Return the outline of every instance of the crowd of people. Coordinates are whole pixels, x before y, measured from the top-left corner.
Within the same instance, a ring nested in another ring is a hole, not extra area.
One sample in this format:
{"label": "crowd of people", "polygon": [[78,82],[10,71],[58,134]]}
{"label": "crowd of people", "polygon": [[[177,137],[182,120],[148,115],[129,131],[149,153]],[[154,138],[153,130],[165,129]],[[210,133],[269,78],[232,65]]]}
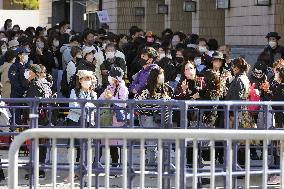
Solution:
{"label": "crowd of people", "polygon": [[[1,82],[3,86],[2,98],[30,98],[37,97],[50,98],[55,94],[59,97],[77,99],[94,99],[125,100],[129,99],[146,100],[230,100],[269,101],[282,101],[284,97],[284,48],[279,45],[280,36],[275,32],[271,32],[266,35],[267,45],[258,57],[256,62],[247,63],[245,59],[240,57],[231,60],[231,49],[229,45],[219,44],[217,40],[201,38],[196,34],[187,34],[179,31],[174,32],[170,29],[165,29],[160,35],[149,31],[144,31],[135,25],[131,27],[128,34],[117,34],[110,32],[107,24],[103,24],[99,30],[86,29],[82,32],[77,32],[75,27],[72,31],[69,23],[65,21],[51,28],[39,27],[30,27],[24,30],[17,25],[12,25],[12,20],[8,19],[0,32],[0,64]],[[158,108],[156,104],[138,105],[139,125],[143,127],[159,127],[161,123],[160,112],[149,108]],[[260,120],[259,106],[240,107],[248,111],[240,111],[239,128],[246,128],[263,127]],[[127,119],[124,110],[126,103],[113,103],[113,111],[103,111],[104,123],[119,127],[123,126]],[[222,107],[213,106],[211,111],[205,111],[201,118],[202,123],[210,127],[224,128],[224,114],[217,110]],[[80,125],[81,115],[79,109],[73,109],[81,105],[72,101],[67,119],[67,125]],[[148,147],[146,151],[147,163],[152,164],[156,163],[156,149]],[[24,124],[28,119],[25,112],[17,108],[15,118],[18,125]],[[275,127],[282,128],[284,121],[283,112],[276,112],[275,117]],[[111,147],[112,163],[118,164],[118,147]],[[173,120],[179,128],[179,111],[174,111]],[[188,113],[189,125],[196,120],[196,114]],[[89,113],[87,119],[87,124],[94,124],[94,116]],[[41,162],[45,161],[46,148],[42,147],[42,151]],[[230,127],[234,127],[234,114],[230,114]],[[223,153],[217,150],[219,162],[223,161]],[[275,153],[275,164],[279,166],[279,153]],[[166,112],[165,121],[166,123],[172,115]],[[284,107],[272,107],[276,110],[283,110]],[[86,103],[87,107],[94,107],[93,103]],[[44,178],[45,174],[42,169],[39,175]],[[280,179],[275,176],[271,182]],[[112,141],[115,146],[120,141]],[[252,69],[249,64],[253,64]]]}

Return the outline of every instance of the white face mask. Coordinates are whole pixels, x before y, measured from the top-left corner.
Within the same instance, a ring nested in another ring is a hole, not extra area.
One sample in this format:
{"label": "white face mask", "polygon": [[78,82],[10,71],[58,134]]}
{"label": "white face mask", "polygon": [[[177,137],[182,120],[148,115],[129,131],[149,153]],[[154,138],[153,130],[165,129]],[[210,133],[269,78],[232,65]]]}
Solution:
{"label": "white face mask", "polygon": [[166,57],[165,53],[160,53],[160,59],[161,59],[165,57]]}
{"label": "white face mask", "polygon": [[207,48],[203,46],[199,46],[198,49],[200,52],[201,53],[205,53],[207,50]]}
{"label": "white face mask", "polygon": [[115,52],[106,52],[105,55],[106,55],[106,59],[113,59],[115,56]]}
{"label": "white face mask", "polygon": [[105,43],[103,44],[102,45],[102,49],[106,50],[105,49],[107,44]]}
{"label": "white face mask", "polygon": [[59,47],[59,42],[60,41],[56,40],[54,41],[53,42],[53,46],[55,47]]}
{"label": "white face mask", "polygon": [[165,79],[164,75],[159,75],[157,80],[158,84],[163,84],[164,83],[164,79]]}
{"label": "white face mask", "polygon": [[83,87],[81,88],[88,89],[91,87],[92,83],[92,81],[90,80],[88,81],[82,81],[81,86]]}
{"label": "white face mask", "polygon": [[171,54],[167,54],[166,57],[170,59],[172,59],[172,55]]}
{"label": "white face mask", "polygon": [[36,42],[36,47],[40,49],[43,49],[44,47],[44,43],[42,42]]}
{"label": "white face mask", "polygon": [[76,55],[76,57],[77,58],[81,59],[83,57],[81,56],[83,55],[80,54]]}
{"label": "white face mask", "polygon": [[47,31],[45,29],[44,34],[44,36],[47,36]]}
{"label": "white face mask", "polygon": [[2,49],[2,54],[5,54],[7,52],[7,48],[2,48],[1,51]]}
{"label": "white face mask", "polygon": [[25,79],[28,79],[30,76],[30,70],[26,70],[24,74]]}
{"label": "white face mask", "polygon": [[108,81],[110,85],[113,85],[114,83],[114,78],[110,76],[108,76]]}
{"label": "white face mask", "polygon": [[202,65],[201,64],[201,58],[195,58],[194,63],[196,66]]}
{"label": "white face mask", "polygon": [[273,48],[277,46],[277,43],[274,41],[269,41],[269,45],[272,49]]}
{"label": "white face mask", "polygon": [[29,56],[28,55],[24,55],[23,63],[27,63],[29,59]]}

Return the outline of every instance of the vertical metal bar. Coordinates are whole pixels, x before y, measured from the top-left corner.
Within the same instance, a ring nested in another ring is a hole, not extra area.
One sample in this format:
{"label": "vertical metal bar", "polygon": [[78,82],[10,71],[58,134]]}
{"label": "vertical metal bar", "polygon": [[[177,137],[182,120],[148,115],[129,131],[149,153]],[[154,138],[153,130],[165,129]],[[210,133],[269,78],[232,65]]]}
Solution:
{"label": "vertical metal bar", "polygon": [[34,167],[34,188],[37,189],[39,186],[39,140],[37,137],[34,141],[35,152]]}
{"label": "vertical metal bar", "polygon": [[180,141],[178,140],[174,141],[176,142],[176,157],[175,162],[176,166],[175,181],[175,188],[180,188],[180,170],[181,172],[180,166],[181,150],[180,145]]}
{"label": "vertical metal bar", "polygon": [[245,151],[245,160],[246,158],[245,165],[245,188],[248,189],[250,188],[250,140],[246,140]]}
{"label": "vertical metal bar", "polygon": [[232,159],[233,155],[232,144],[232,140],[227,140],[227,157],[226,172],[227,173],[226,178],[226,188],[230,188],[231,189],[232,187],[232,163],[233,157]]}
{"label": "vertical metal bar", "polygon": [[88,175],[88,188],[91,189],[92,183],[92,141],[89,137],[88,140],[88,144],[87,153],[88,153],[87,157]]}
{"label": "vertical metal bar", "polygon": [[[182,158],[180,160],[179,158],[180,164],[180,169],[181,169],[179,173],[182,180],[180,183],[180,189],[185,189],[186,187],[186,174],[185,176],[186,170],[186,147],[187,145],[186,140],[181,140],[180,147],[181,149],[180,154]],[[182,102],[184,103],[181,103],[179,107],[180,107],[181,121],[180,120],[181,126],[181,128],[187,129],[188,125],[187,112],[188,114],[188,106],[186,102]]]}
{"label": "vertical metal bar", "polygon": [[267,158],[268,154],[268,140],[265,139],[263,142],[263,168],[262,183],[262,188],[265,189],[267,188],[268,168],[268,156]]}
{"label": "vertical metal bar", "polygon": [[105,188],[108,189],[109,189],[109,184],[110,168],[110,151],[109,140],[107,137],[105,140]]}
{"label": "vertical metal bar", "polygon": [[70,163],[69,176],[71,183],[71,189],[75,188],[74,187],[74,166],[75,168],[74,163],[75,163],[74,158],[75,153],[74,144],[74,139],[72,139],[74,138],[70,139],[69,160]]}
{"label": "vertical metal bar", "polygon": [[140,142],[141,143],[140,146],[140,156],[141,158],[140,163],[141,161],[140,166],[140,188],[143,189],[144,189],[145,185],[145,173],[144,175],[145,169],[145,139],[141,139]]}
{"label": "vertical metal bar", "polygon": [[56,189],[56,183],[57,167],[57,150],[56,143],[57,141],[54,137],[52,140],[52,179],[53,189]]}
{"label": "vertical metal bar", "polygon": [[211,173],[210,178],[210,187],[211,189],[215,189],[215,142],[216,141],[212,140],[210,142],[210,154],[211,158],[210,156],[211,161],[210,164],[211,164],[211,168],[210,173]]}
{"label": "vertical metal bar", "polygon": [[197,163],[198,155],[197,140],[195,140],[197,139],[193,140],[193,170],[192,187],[193,189],[197,189],[198,180],[197,175],[197,171],[198,161]]}
{"label": "vertical metal bar", "polygon": [[158,141],[158,188],[161,189],[162,189],[162,184],[163,182],[162,183],[163,169],[162,171],[163,167],[163,148],[162,141],[160,138]]}
{"label": "vertical metal bar", "polygon": [[123,160],[123,179],[122,177],[123,183],[123,189],[127,189],[127,141],[125,138],[123,141],[123,158],[122,156]]}
{"label": "vertical metal bar", "polygon": [[284,155],[283,152],[284,154],[283,146],[284,148],[283,142],[284,144],[284,141],[281,141],[280,144],[280,178],[281,176],[280,184],[280,188],[283,189],[284,189]]}

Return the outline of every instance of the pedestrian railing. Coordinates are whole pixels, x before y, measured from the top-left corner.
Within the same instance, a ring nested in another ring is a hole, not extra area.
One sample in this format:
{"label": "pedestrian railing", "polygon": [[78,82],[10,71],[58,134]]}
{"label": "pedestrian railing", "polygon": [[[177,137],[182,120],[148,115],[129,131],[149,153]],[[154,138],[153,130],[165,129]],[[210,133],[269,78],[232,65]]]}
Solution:
{"label": "pedestrian railing", "polygon": [[[174,100],[166,101],[148,100],[144,101],[128,100],[129,101],[70,99],[0,99],[7,104],[1,107],[11,110],[10,124],[0,126],[4,132],[0,132],[0,136],[11,136],[13,138],[24,130],[36,128],[48,128],[51,130],[61,128],[67,133],[74,128],[85,128],[88,130],[96,128],[113,128],[112,125],[102,125],[101,112],[107,109],[115,110],[110,104],[117,103],[127,103],[126,109],[127,119],[122,127],[125,133],[133,129],[142,129],[147,133],[155,130],[148,131],[137,123],[139,119],[139,104],[155,104],[160,106],[150,110],[158,110],[161,115],[159,127],[161,133],[167,130],[178,130],[175,132],[184,132],[187,128],[190,132],[195,129],[210,129],[213,134],[218,127],[236,132],[243,128],[239,125],[239,118],[240,112],[248,112],[254,115],[258,114],[258,128],[246,128],[246,130],[241,132],[253,132],[263,130],[268,133],[272,129],[282,130],[280,128],[275,128],[274,116],[277,114],[281,116],[284,111],[284,102],[260,102],[232,101],[178,101]],[[163,166],[162,170],[164,178],[162,184],[171,185],[171,179],[178,170],[181,179],[180,188],[184,188],[187,185],[183,181],[188,177],[194,178],[194,166],[197,166],[197,185],[199,186],[203,183],[201,178],[210,176],[210,167],[213,153],[209,153],[211,149],[218,153],[223,152],[222,156],[226,157],[228,146],[227,138],[218,137],[217,143],[211,140],[201,138],[195,141],[181,139],[180,144],[180,158],[174,152],[179,146],[170,138],[162,142],[163,150]],[[84,187],[85,178],[88,173],[86,168],[88,163],[88,147],[91,145],[95,157],[92,162],[92,170],[95,177],[95,185],[99,186],[99,176],[105,173],[105,167],[104,163],[108,163],[109,159],[102,158],[107,162],[100,161],[101,148],[107,150],[106,146],[103,142],[105,138],[96,139],[96,137],[91,142],[83,137],[78,144],[71,140],[68,144],[59,140],[45,140],[45,143],[40,142],[40,147],[44,146],[48,148],[47,154],[49,160],[40,164],[40,167],[47,170],[52,168],[54,159],[52,147],[56,144],[57,149],[64,148],[69,148],[70,154],[75,152],[70,149],[80,147],[80,162],[73,165],[80,170],[80,188]],[[145,138],[146,144],[139,142],[140,138],[134,140],[130,139],[126,141],[128,158],[127,187],[132,188],[134,178],[141,173],[140,166],[142,166],[142,161],[136,162],[133,157],[134,152],[140,149],[141,146],[147,148],[153,147],[147,143],[148,138]],[[30,142],[22,144],[19,153],[23,153],[29,157],[29,163],[19,161],[19,168],[28,169],[30,174],[29,178],[36,176],[32,171],[35,158],[35,152],[37,144],[36,140],[25,140]],[[236,176],[246,174],[240,167],[245,167],[244,160],[241,165],[236,158],[239,154],[244,154],[245,143],[236,141],[232,142],[233,156],[233,185],[235,186],[237,182]],[[81,113],[81,117],[88,117],[89,120],[85,119],[80,119],[80,123],[75,126],[65,124],[65,119],[66,115],[70,109],[67,104],[71,102],[76,102],[81,106],[72,109],[79,109]],[[271,138],[271,143],[259,142],[250,145],[251,151],[256,149],[262,152],[263,159],[272,167],[271,162],[268,163],[263,148],[267,148],[268,154],[272,157],[278,149],[276,144],[278,139]],[[226,167],[228,163],[224,157],[224,164],[216,167],[214,176],[224,178],[224,186],[226,186],[225,180],[227,173]],[[204,118],[209,115],[214,115],[218,114],[219,119],[214,126],[205,123]],[[158,170],[150,166],[146,166],[144,172],[146,176],[157,176]],[[110,174],[122,174],[123,159],[119,164],[120,167],[110,169]],[[249,165],[252,169],[250,174],[262,174],[263,169],[259,166]],[[18,124],[19,118],[15,115],[18,110],[23,111],[23,118],[28,119],[28,121]],[[66,163],[57,162],[57,170],[66,170]],[[247,110],[243,107],[257,105],[260,109],[253,111]],[[95,112],[93,125],[89,124],[91,120],[90,112]],[[35,180],[31,179],[29,181],[30,189],[35,184]],[[280,173],[276,164],[276,169],[270,170],[270,173]],[[9,147],[9,143],[1,142],[0,146]],[[193,160],[197,153],[197,165],[195,165]],[[116,147],[123,149],[125,144],[122,143]],[[165,120],[165,115],[166,111],[169,115],[169,120]],[[89,102],[94,103],[94,107],[86,106]],[[179,162],[179,167],[175,162],[178,158],[183,160]],[[156,141],[160,138],[156,138],[154,148],[160,144]],[[124,139],[118,135],[113,139]],[[205,153],[208,160],[203,162]],[[197,151],[192,150],[197,145]],[[2,168],[8,168],[0,163]],[[9,128],[11,131],[3,130]],[[116,128],[115,131],[121,130]]]}
{"label": "pedestrian railing", "polygon": [[[44,138],[50,138],[52,141],[52,182],[53,188],[56,188],[57,164],[57,149],[56,142],[58,139],[67,138],[71,140],[70,144],[69,163],[69,173],[72,179],[70,187],[74,188],[74,139],[86,139],[87,149],[86,179],[88,188],[93,188],[96,183],[92,183],[93,168],[92,155],[93,153],[92,140],[105,140],[105,163],[103,167],[105,175],[104,178],[104,188],[110,188],[109,183],[110,177],[110,140],[119,138],[123,141],[122,150],[122,170],[120,174],[122,175],[122,188],[131,188],[128,184],[129,177],[132,177],[129,161],[129,142],[134,140],[139,141],[140,147],[140,165],[136,174],[140,180],[139,188],[145,188],[145,141],[156,139],[158,152],[156,174],[157,188],[166,188],[164,180],[170,173],[165,171],[164,160],[164,143],[170,141],[175,145],[175,158],[173,175],[169,175],[174,178],[174,183],[169,184],[175,188],[198,188],[198,179],[201,177],[210,177],[210,188],[215,188],[215,178],[221,176],[225,178],[225,188],[234,188],[234,177],[241,175],[245,175],[245,183],[244,188],[250,189],[250,175],[262,175],[262,181],[261,188],[267,188],[267,180],[269,174],[280,174],[281,178],[280,188],[284,188],[284,155],[283,151],[284,131],[268,130],[269,131],[249,130],[227,130],[215,129],[217,130],[205,129],[180,130],[172,129],[165,130],[157,129],[67,129],[59,129],[32,129],[25,131],[16,137],[10,147],[9,154],[9,189],[14,189],[18,188],[18,154],[20,146],[27,140],[34,140],[34,146],[35,154],[33,163],[34,183],[34,188],[39,188],[39,181],[38,177],[39,167],[39,139]],[[258,140],[263,142],[263,156],[262,167],[258,170],[251,170],[250,161],[250,144],[252,140]],[[272,171],[268,169],[268,147],[269,141],[281,141],[280,150],[280,169]],[[198,157],[199,152],[198,143],[205,140],[210,142],[210,168],[208,173],[199,168]],[[225,166],[223,171],[217,171],[215,163],[215,149],[214,142],[222,140],[226,145]],[[236,169],[234,164],[236,157],[233,155],[234,143],[243,143],[245,150],[245,157],[246,161],[244,171],[240,171]],[[192,170],[188,170],[184,166],[185,157],[181,155],[184,150],[184,141],[188,141],[192,142],[193,152],[193,165]]]}

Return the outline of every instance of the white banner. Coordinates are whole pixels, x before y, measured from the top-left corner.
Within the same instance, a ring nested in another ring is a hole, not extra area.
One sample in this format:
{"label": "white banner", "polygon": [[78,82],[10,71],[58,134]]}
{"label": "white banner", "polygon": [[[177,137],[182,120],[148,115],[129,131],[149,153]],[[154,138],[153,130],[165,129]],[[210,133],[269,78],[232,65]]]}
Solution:
{"label": "white banner", "polygon": [[100,23],[106,23],[110,22],[107,10],[102,10],[104,11],[97,11],[97,12],[99,19]]}

